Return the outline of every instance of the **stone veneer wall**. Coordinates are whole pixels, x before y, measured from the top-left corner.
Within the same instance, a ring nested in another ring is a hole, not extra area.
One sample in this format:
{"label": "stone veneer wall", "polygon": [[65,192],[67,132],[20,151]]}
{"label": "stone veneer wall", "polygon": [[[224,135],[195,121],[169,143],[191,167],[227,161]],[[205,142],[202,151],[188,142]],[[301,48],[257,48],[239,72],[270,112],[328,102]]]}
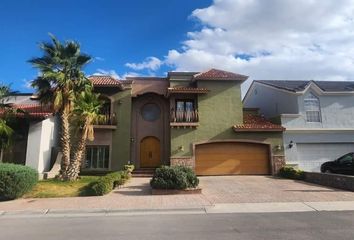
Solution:
{"label": "stone veneer wall", "polygon": [[170,165],[173,166],[180,165],[189,167],[193,169],[195,168],[195,163],[192,158],[188,157],[171,157],[170,160]]}
{"label": "stone veneer wall", "polygon": [[280,169],[286,165],[285,160],[285,156],[276,155],[274,156],[273,157],[273,175],[276,175],[279,171]]}

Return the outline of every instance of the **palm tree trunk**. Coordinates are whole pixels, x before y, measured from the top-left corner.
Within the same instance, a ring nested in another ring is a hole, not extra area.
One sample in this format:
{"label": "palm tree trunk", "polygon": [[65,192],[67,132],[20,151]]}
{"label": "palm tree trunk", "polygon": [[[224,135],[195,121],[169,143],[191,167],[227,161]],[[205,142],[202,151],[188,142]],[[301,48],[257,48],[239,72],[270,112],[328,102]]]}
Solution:
{"label": "palm tree trunk", "polygon": [[63,111],[61,114],[61,142],[62,157],[61,166],[61,173],[60,178],[65,179],[67,174],[68,169],[70,162],[70,129],[69,118],[70,106],[71,105],[67,104],[64,107]]}
{"label": "palm tree trunk", "polygon": [[88,127],[88,123],[86,122],[82,130],[81,137],[78,143],[78,145],[74,154],[73,158],[71,159],[69,167],[67,171],[67,179],[65,180],[75,180],[78,178],[80,171],[83,157],[85,153],[86,147],[86,142],[88,134],[87,135]]}
{"label": "palm tree trunk", "polygon": [[0,163],[3,162],[4,148],[1,148],[0,151]]}

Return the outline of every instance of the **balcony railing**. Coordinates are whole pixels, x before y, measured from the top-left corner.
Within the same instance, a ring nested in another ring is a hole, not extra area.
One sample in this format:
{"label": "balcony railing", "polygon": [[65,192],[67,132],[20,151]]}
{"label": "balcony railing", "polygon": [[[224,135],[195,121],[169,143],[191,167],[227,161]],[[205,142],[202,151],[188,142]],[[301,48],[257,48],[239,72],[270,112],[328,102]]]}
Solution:
{"label": "balcony railing", "polygon": [[197,110],[175,110],[171,110],[171,117],[170,115],[171,122],[176,122],[187,123],[191,122],[191,123],[195,122],[194,123],[199,121],[198,112]]}
{"label": "balcony railing", "polygon": [[114,112],[113,114],[109,115],[111,114],[105,114],[100,117],[95,123],[94,125],[116,125],[117,123],[116,115]]}

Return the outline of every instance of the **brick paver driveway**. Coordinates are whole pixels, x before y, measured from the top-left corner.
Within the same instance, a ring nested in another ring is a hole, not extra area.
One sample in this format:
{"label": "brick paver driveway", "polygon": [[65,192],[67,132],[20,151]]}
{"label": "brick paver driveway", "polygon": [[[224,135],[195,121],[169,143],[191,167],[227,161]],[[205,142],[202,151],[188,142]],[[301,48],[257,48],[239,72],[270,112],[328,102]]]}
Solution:
{"label": "brick paver driveway", "polygon": [[279,202],[306,202],[339,201],[354,201],[354,192],[347,191],[325,187],[300,181],[276,178],[269,176],[219,176],[215,177],[200,177],[200,185],[203,189],[203,193],[210,202],[215,203],[240,203]]}
{"label": "brick paver driveway", "polygon": [[202,194],[182,195],[151,195],[151,190],[149,184],[150,178],[134,178],[121,188],[116,189],[111,193],[105,196],[99,197],[46,198],[44,199],[19,199],[14,201],[0,202],[0,216],[2,211],[21,210],[29,210],[33,211],[42,209],[49,209],[53,210],[58,209],[165,209],[188,208],[199,208],[222,203],[253,203],[276,202],[313,202],[336,201],[354,201],[354,192],[343,191],[297,181],[273,178],[269,176],[219,176],[215,177],[200,177],[200,185],[202,188]]}

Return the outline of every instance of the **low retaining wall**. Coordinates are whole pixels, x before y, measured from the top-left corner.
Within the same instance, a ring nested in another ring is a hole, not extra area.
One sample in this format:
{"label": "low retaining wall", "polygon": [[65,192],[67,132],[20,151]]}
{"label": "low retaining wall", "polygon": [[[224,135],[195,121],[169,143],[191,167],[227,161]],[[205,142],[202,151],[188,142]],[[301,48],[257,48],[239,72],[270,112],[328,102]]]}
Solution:
{"label": "low retaining wall", "polygon": [[354,191],[354,176],[341,175],[337,174],[320,173],[310,172],[305,172],[305,178],[304,180],[308,182],[317,184],[331,187],[336,188],[352,191]]}

